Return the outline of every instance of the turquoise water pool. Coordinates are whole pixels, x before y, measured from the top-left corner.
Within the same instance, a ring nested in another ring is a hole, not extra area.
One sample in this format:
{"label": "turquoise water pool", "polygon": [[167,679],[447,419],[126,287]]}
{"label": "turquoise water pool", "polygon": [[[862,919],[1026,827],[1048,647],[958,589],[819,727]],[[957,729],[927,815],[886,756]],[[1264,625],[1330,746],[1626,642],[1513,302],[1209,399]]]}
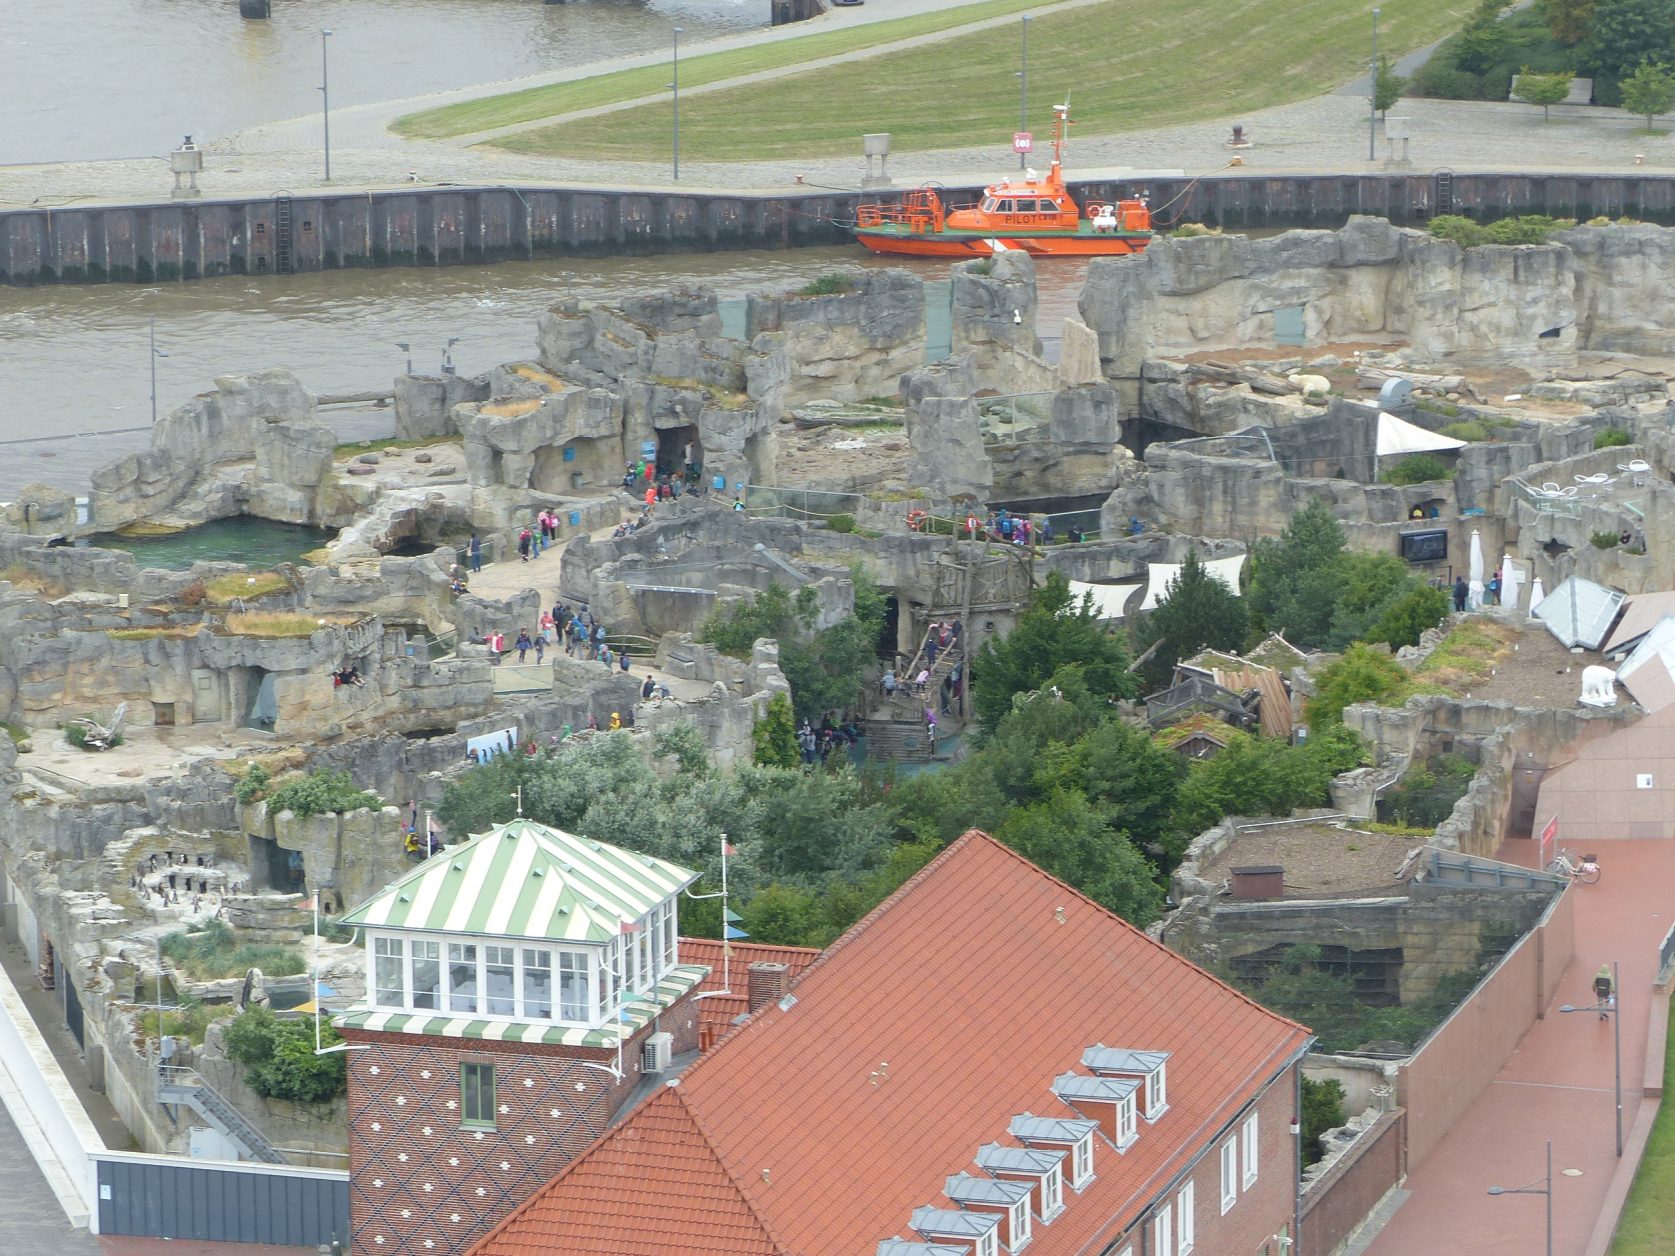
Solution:
{"label": "turquoise water pool", "polygon": [[204,524],[173,535],[157,537],[130,537],[112,533],[98,533],[85,538],[88,545],[131,552],[142,565],[170,570],[185,570],[198,561],[237,562],[262,570],[282,563],[299,561],[302,555],[329,543],[336,535],[336,530],[263,520],[249,516],[236,516]]}

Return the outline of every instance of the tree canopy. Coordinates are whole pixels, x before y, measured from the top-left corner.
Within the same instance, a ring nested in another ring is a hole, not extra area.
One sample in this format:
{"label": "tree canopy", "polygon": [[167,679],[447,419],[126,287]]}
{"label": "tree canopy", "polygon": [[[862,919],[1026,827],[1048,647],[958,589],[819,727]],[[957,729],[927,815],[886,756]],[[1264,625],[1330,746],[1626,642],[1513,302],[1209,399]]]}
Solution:
{"label": "tree canopy", "polygon": [[1236,652],[1243,647],[1248,629],[1248,614],[1242,599],[1222,581],[1210,573],[1194,549],[1189,551],[1178,574],[1169,582],[1164,595],[1140,627],[1138,645],[1157,647],[1140,671],[1151,690],[1166,686],[1178,661],[1206,648]]}

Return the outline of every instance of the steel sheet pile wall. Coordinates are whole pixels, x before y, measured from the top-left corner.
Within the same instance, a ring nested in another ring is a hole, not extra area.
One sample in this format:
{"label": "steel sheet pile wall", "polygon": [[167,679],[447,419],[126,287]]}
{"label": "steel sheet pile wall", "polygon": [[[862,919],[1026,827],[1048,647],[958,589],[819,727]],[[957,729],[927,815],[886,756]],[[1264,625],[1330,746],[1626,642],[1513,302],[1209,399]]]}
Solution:
{"label": "steel sheet pile wall", "polygon": [[[763,195],[503,187],[403,188],[361,193],[318,193],[243,201],[207,201],[16,210],[0,213],[0,281],[12,284],[170,281],[220,275],[299,272],[360,267],[453,265],[542,258],[791,247],[845,242],[861,193]],[[1457,173],[1262,176],[1250,174],[1078,185],[1082,194],[1107,199],[1146,192],[1163,229],[1185,220],[1230,228],[1338,227],[1352,214],[1378,214],[1408,225],[1442,212],[1464,212],[1485,219],[1526,212],[1583,218],[1604,215],[1675,224],[1675,177]],[[968,198],[975,188],[951,188],[950,200]]]}

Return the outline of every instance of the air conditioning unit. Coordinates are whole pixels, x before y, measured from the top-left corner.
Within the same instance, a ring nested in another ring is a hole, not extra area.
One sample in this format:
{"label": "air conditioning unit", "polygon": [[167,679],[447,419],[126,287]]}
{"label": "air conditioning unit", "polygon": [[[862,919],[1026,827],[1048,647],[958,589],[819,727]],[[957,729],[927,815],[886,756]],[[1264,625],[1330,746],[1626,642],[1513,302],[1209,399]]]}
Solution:
{"label": "air conditioning unit", "polygon": [[647,1074],[659,1074],[669,1069],[672,1058],[672,1033],[660,1032],[651,1035],[645,1042],[643,1049],[642,1071]]}

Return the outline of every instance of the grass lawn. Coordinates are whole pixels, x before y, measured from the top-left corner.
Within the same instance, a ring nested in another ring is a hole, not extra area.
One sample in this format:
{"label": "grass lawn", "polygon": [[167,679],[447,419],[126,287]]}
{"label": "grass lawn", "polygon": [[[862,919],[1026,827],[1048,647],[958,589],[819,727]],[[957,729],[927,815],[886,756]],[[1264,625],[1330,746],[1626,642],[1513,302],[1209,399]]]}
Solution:
{"label": "grass lawn", "polygon": [[[1040,0],[984,0],[978,3],[887,21],[866,24],[681,59],[680,73],[682,86],[698,86],[721,80],[877,46],[881,44],[955,28],[971,22],[1040,8]],[[531,88],[411,114],[397,120],[390,129],[407,138],[448,138],[655,94],[668,89],[670,65],[658,64]]]}
{"label": "grass lawn", "polygon": [[[1198,0],[1107,0],[1099,5],[1043,14],[1030,22],[1031,129],[1043,136],[1050,131],[1050,107],[1070,94],[1083,136],[1186,123],[1308,98],[1350,79],[1365,65],[1371,25],[1365,7],[1342,0],[1228,0],[1211,7]],[[682,155],[693,161],[809,158],[859,153],[862,132],[890,132],[897,151],[1007,144],[1018,121],[1015,32],[988,30],[774,80],[690,97],[682,102]],[[526,154],[641,159],[667,152],[670,144],[672,106],[668,101],[517,133],[495,142],[495,147]],[[1386,0],[1380,22],[1380,47],[1393,55],[1429,43],[1463,20],[1460,0]]]}
{"label": "grass lawn", "polygon": [[[1664,1067],[1664,1098],[1655,1121],[1611,1247],[1609,1256],[1662,1256],[1675,1250],[1675,1211],[1670,1208],[1670,1200],[1675,1198],[1675,1051],[1666,1052]],[[1671,1029],[1675,1032],[1675,1004],[1672,1004]]]}

